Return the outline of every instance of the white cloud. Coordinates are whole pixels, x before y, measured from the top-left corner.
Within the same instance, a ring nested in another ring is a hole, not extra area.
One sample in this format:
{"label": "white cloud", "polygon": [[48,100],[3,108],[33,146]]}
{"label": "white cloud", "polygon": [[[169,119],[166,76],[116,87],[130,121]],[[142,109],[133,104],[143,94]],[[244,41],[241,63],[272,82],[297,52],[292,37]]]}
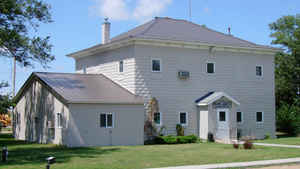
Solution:
{"label": "white cloud", "polygon": [[107,17],[111,20],[125,20],[132,19],[140,21],[143,21],[159,15],[161,12],[165,10],[165,8],[174,0],[95,0],[95,5],[91,7],[93,13],[101,17]]}
{"label": "white cloud", "polygon": [[173,1],[171,0],[139,0],[135,9],[133,13],[133,17],[138,20],[146,20],[156,15],[159,15],[166,7],[168,5]]}
{"label": "white cloud", "polygon": [[96,0],[96,4],[92,8],[96,14],[101,16],[102,17],[107,17],[112,20],[127,20],[129,17],[129,13],[126,2],[125,0]]}

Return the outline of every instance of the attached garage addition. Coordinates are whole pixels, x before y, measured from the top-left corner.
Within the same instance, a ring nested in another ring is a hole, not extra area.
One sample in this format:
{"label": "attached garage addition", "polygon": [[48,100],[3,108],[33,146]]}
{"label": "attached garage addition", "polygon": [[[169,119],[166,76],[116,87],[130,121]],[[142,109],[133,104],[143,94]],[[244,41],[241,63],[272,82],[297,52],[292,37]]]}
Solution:
{"label": "attached garage addition", "polygon": [[17,104],[15,108],[14,121],[14,134],[16,139],[31,141],[42,143],[50,143],[66,145],[71,147],[84,146],[121,145],[136,145],[143,144],[144,140],[144,103],[142,98],[135,95],[109,79],[103,75],[89,74],[49,73],[33,73],[31,75],[20,90],[15,98]]}

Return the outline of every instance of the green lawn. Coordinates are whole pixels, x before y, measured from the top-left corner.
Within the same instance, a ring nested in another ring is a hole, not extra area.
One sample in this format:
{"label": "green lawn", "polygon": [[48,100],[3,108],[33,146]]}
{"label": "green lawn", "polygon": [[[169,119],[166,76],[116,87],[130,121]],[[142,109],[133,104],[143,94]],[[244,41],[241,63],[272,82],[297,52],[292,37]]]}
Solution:
{"label": "green lawn", "polygon": [[283,138],[272,139],[258,140],[254,142],[263,143],[279,144],[294,145],[300,145],[300,137],[287,137]]}
{"label": "green lawn", "polygon": [[0,145],[8,145],[9,153],[9,162],[5,164],[0,163],[0,168],[10,169],[27,168],[45,168],[46,163],[45,158],[49,156],[53,156],[57,157],[57,163],[50,168],[59,169],[97,169],[132,169],[156,167],[161,167],[185,165],[190,165],[216,163],[249,161],[296,157],[300,157],[300,152],[298,149],[265,147],[256,146],[255,150],[236,150],[232,148],[232,145],[228,145],[212,143],[184,144],[178,145],[164,145],[142,146],[114,146],[100,147],[78,148],[68,148],[52,145],[47,145],[27,143],[13,140],[9,134],[2,134],[0,137]]}

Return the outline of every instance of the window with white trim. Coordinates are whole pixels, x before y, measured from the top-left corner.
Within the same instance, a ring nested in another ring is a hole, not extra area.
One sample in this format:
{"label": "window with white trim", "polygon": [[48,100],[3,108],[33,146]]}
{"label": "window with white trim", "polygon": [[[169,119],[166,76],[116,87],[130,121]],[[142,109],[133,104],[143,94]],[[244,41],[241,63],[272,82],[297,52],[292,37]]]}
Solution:
{"label": "window with white trim", "polygon": [[153,116],[153,122],[157,125],[161,125],[161,112],[155,112]]}
{"label": "window with white trim", "polygon": [[188,120],[187,122],[188,118],[187,112],[179,112],[179,123],[182,125],[187,125],[188,124]]}
{"label": "window with white trim", "polygon": [[220,111],[219,114],[219,121],[222,122],[226,122],[226,112],[224,111]]}
{"label": "window with white trim", "polygon": [[122,60],[123,61],[119,61],[119,72],[123,72],[124,70],[124,61]]}
{"label": "window with white trim", "polygon": [[236,117],[237,123],[242,123],[243,119],[243,113],[241,112],[236,112]]}
{"label": "window with white trim", "polygon": [[114,113],[100,113],[100,127],[103,128],[113,128],[114,123],[113,114]]}
{"label": "window with white trim", "polygon": [[256,112],[256,122],[258,123],[262,123],[264,119],[263,114],[263,112]]}
{"label": "window with white trim", "polygon": [[206,72],[210,74],[216,73],[215,72],[215,64],[211,62],[210,62],[206,64],[206,70],[207,68]]}
{"label": "window with white trim", "polygon": [[61,113],[57,113],[56,116],[56,127],[58,128],[62,128],[63,127],[62,122],[62,118],[63,118]]}
{"label": "window with white trim", "polygon": [[256,76],[257,76],[261,77],[263,74],[263,70],[262,66],[256,66]]}
{"label": "window with white trim", "polygon": [[151,62],[152,68],[152,72],[161,72],[161,60],[159,59],[152,59]]}

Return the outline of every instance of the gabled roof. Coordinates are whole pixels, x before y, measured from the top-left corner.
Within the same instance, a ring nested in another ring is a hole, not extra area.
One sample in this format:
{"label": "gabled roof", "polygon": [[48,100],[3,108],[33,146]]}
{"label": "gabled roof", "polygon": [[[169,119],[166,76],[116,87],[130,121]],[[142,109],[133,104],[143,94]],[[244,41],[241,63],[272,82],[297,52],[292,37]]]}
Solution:
{"label": "gabled roof", "polygon": [[200,106],[206,106],[214,102],[223,97],[227,98],[228,99],[234,103],[238,105],[240,105],[240,103],[233,98],[226,94],[227,93],[221,92],[210,92],[196,100],[195,103]]}
{"label": "gabled roof", "polygon": [[196,42],[212,44],[216,45],[235,46],[240,47],[263,48],[271,48],[271,47],[260,45],[244,40],[238,38],[227,34],[221,33],[205,27],[186,20],[167,18],[169,17],[154,17],[156,18],[148,22],[129,31],[119,35],[111,39],[111,42],[113,42],[129,38],[155,39],[164,40],[173,40],[189,42]]}
{"label": "gabled roof", "polygon": [[40,81],[56,95],[62,98],[64,102],[69,103],[88,103],[127,104],[144,104],[142,97],[137,96],[132,93],[111,80],[105,76],[101,74],[90,74],[60,73],[34,72],[28,79],[19,91],[14,100],[18,101],[23,94],[29,85],[30,86],[34,79],[36,79]]}

